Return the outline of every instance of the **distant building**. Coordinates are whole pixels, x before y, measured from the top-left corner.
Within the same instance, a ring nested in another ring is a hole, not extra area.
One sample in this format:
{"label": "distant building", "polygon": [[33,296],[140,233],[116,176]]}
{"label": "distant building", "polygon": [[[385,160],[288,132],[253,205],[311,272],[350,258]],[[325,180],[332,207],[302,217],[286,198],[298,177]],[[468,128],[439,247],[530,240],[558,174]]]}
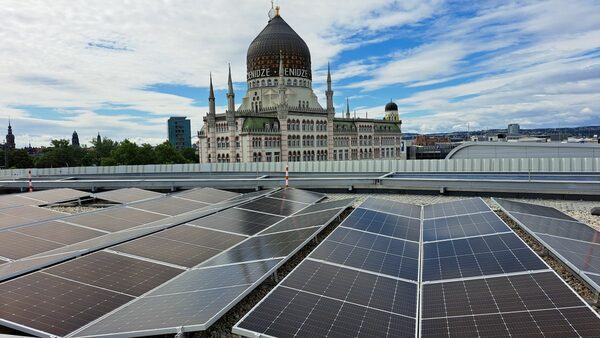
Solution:
{"label": "distant building", "polygon": [[72,146],[76,147],[80,147],[80,144],[77,132],[75,130],[72,135],[72,140],[71,142]]}
{"label": "distant building", "polygon": [[191,125],[190,121],[185,117],[170,117],[168,121],[168,134],[170,143],[178,150],[186,148],[191,148]]}
{"label": "distant building", "polygon": [[520,133],[520,125],[515,123],[511,123],[513,124],[509,124],[507,129],[508,135],[519,135]]}
{"label": "distant building", "polygon": [[448,137],[442,136],[434,136],[418,135],[413,143],[414,145],[423,146],[435,145],[441,143],[450,143],[450,139]]}
{"label": "distant building", "polygon": [[5,145],[6,149],[15,149],[15,137],[12,132],[12,127],[9,120],[8,131],[8,132],[6,136],[6,141]]}
{"label": "distant building", "polygon": [[98,132],[96,141],[98,145],[99,144],[103,141],[102,140],[100,133]]}
{"label": "distant building", "polygon": [[493,158],[578,158],[584,157],[595,158],[600,157],[600,145],[591,143],[579,144],[581,143],[536,142],[467,142],[452,150],[446,157],[446,159],[470,159]]}

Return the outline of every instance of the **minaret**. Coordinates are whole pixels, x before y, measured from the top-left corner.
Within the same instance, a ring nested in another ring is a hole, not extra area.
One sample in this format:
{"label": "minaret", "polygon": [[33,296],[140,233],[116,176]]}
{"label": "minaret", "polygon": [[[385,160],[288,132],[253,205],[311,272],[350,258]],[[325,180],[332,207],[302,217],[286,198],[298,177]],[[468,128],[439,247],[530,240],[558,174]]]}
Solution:
{"label": "minaret", "polygon": [[347,96],[346,100],[347,98],[346,114],[346,118],[349,119],[351,118],[350,113],[349,99]]}
{"label": "minaret", "polygon": [[328,113],[330,113],[334,112],[333,96],[332,83],[331,79],[330,66],[328,62],[327,86],[326,96],[327,100],[327,108]]}
{"label": "minaret", "polygon": [[209,99],[208,97],[209,105],[209,115],[210,115],[214,116],[216,113],[215,102],[215,98],[213,86],[212,77],[212,72],[210,75],[210,82]]}
{"label": "minaret", "polygon": [[228,111],[230,112],[234,112],[235,110],[235,95],[233,87],[232,79],[231,74],[231,67],[229,63],[228,85],[227,102],[228,100]]}
{"label": "minaret", "polygon": [[287,105],[286,88],[284,78],[283,57],[280,51],[280,56],[279,69],[278,73],[279,73],[278,85],[279,93],[280,105]]}

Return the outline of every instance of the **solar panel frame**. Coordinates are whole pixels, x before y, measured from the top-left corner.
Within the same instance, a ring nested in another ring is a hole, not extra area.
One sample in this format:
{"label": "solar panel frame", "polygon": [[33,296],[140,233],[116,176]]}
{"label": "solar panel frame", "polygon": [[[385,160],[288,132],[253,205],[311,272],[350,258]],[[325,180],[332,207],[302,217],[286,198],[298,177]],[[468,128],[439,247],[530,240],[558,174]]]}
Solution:
{"label": "solar panel frame", "polygon": [[236,208],[234,207],[214,215],[209,216],[195,221],[189,222],[189,224],[206,228],[240,234],[241,235],[251,236],[264,230],[284,219],[285,216],[267,214],[249,210]]}
{"label": "solar panel frame", "polygon": [[304,190],[294,189],[296,188],[286,189],[280,190],[274,193],[269,195],[270,197],[275,198],[310,204],[315,203],[324,198],[325,194]]}
{"label": "solar panel frame", "polygon": [[106,233],[88,228],[69,224],[61,221],[50,221],[46,222],[38,223],[32,225],[20,227],[12,231],[43,239],[49,240],[66,245],[73,244],[101,236]]}
{"label": "solar panel frame", "polygon": [[286,218],[270,226],[257,234],[263,235],[280,232],[297,230],[299,229],[320,226],[331,223],[332,220],[338,217],[346,208],[340,208],[338,209],[328,209],[307,214],[295,215]]}
{"label": "solar panel frame", "polygon": [[204,203],[214,204],[240,196],[240,194],[232,192],[210,188],[202,188],[198,189],[192,189],[181,192],[175,193],[169,196],[191,200]]}

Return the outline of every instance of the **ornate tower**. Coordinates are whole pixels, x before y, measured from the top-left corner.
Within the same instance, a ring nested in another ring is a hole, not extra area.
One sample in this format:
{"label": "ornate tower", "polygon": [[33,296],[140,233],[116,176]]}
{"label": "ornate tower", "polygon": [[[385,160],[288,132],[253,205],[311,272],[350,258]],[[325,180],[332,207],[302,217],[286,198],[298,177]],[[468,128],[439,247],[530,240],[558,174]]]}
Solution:
{"label": "ornate tower", "polygon": [[334,111],[333,97],[332,82],[331,77],[330,66],[328,62],[327,84],[326,96],[327,100],[327,105],[326,109],[328,113],[332,111]]}
{"label": "ornate tower", "polygon": [[98,145],[99,144],[100,144],[102,140],[101,137],[100,133],[98,132],[96,141]]}
{"label": "ornate tower", "polygon": [[80,144],[78,135],[76,131],[74,131],[72,135],[72,140],[71,142],[72,146],[76,147],[80,147]]}
{"label": "ornate tower", "polygon": [[231,74],[231,67],[229,63],[228,85],[228,91],[227,95],[228,109],[229,112],[234,112],[235,110],[235,95],[233,87],[232,79]]}
{"label": "ornate tower", "polygon": [[236,155],[235,139],[236,135],[235,110],[235,96],[231,74],[231,67],[229,63],[228,84],[228,89],[227,96],[228,108],[226,112],[226,119],[228,128],[229,136],[230,141],[233,146],[230,147],[230,153],[229,155],[232,160],[234,160]]}
{"label": "ornate tower", "polygon": [[209,99],[208,97],[209,105],[209,111],[207,120],[208,128],[207,137],[208,135],[207,143],[208,153],[211,158],[211,162],[215,162],[217,154],[216,144],[216,115],[215,98],[213,85],[212,78],[212,74],[210,74]]}
{"label": "ornate tower", "polygon": [[350,98],[346,97],[346,116],[344,116],[348,119],[350,119],[351,118],[350,113],[349,99]]}
{"label": "ornate tower", "polygon": [[8,130],[6,137],[6,148],[9,149],[15,149],[15,137],[12,132],[12,127],[9,119]]}
{"label": "ornate tower", "polygon": [[288,162],[288,131],[287,127],[288,125],[287,121],[289,108],[288,106],[285,81],[284,79],[283,56],[280,51],[279,59],[278,80],[278,90],[279,102],[277,106],[277,112],[281,133],[281,162]]}

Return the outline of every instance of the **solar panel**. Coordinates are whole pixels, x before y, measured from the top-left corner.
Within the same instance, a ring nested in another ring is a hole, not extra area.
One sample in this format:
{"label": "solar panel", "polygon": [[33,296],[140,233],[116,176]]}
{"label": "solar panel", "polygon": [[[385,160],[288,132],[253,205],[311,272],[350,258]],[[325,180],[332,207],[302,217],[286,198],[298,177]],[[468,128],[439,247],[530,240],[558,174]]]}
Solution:
{"label": "solar panel", "polygon": [[0,284],[0,304],[2,304],[0,321],[7,326],[18,328],[25,327],[37,330],[37,336],[41,333],[63,336],[118,307],[130,301],[133,297],[80,283],[41,272],[36,272]]}
{"label": "solar panel", "polygon": [[470,214],[458,216],[453,216],[444,218],[426,219],[423,223],[423,240],[424,242],[441,240],[484,235],[502,232],[511,232],[510,228],[493,212],[489,212]]}
{"label": "solar panel", "polygon": [[314,204],[298,212],[296,215],[298,215],[315,212],[330,209],[345,208],[350,206],[353,202],[355,198],[351,198],[347,199],[343,199],[334,201],[328,201]]}
{"label": "solar panel", "polygon": [[240,196],[240,194],[232,192],[221,190],[209,188],[204,188],[200,189],[193,189],[171,195],[174,197],[183,198],[206,203],[212,204],[227,200],[228,199]]}
{"label": "solar panel", "polygon": [[272,214],[284,216],[288,216],[306,207],[307,204],[285,200],[277,199],[268,197],[264,197],[242,205],[241,204],[240,208],[262,212]]}
{"label": "solar panel", "polygon": [[600,291],[600,283],[596,275],[600,273],[600,233],[587,225],[579,222],[558,210],[553,208],[501,199],[494,199],[508,214],[514,220],[576,274],[596,291]]}
{"label": "solar panel", "polygon": [[115,232],[135,227],[139,225],[156,221],[167,217],[166,215],[162,215],[142,210],[126,207],[113,207],[101,211],[76,215],[63,219],[67,222],[92,228],[108,232]]}
{"label": "solar panel", "polygon": [[56,219],[67,215],[64,213],[42,208],[33,206],[20,206],[18,207],[8,208],[0,210],[0,229],[4,229],[15,228],[24,225],[30,224],[35,222]]}
{"label": "solar panel", "polygon": [[137,188],[125,188],[121,189],[113,190],[94,194],[94,197],[104,200],[112,202],[121,203],[129,203],[158,197],[163,195],[163,194],[148,190],[141,189]]}
{"label": "solar panel", "polygon": [[374,309],[285,287],[277,287],[271,294],[260,303],[234,327],[234,333],[242,334],[247,336],[266,335],[274,337],[321,337],[327,335],[345,337],[414,337],[416,323],[415,319],[384,311]]}
{"label": "solar panel", "polygon": [[319,229],[311,228],[307,228],[298,230],[252,237],[232,248],[224,252],[220,255],[209,260],[199,266],[205,267],[230,264],[288,256],[295,251],[304,243],[317,233]]}
{"label": "solar panel", "polygon": [[311,258],[348,266],[404,279],[418,281],[418,268],[419,246],[418,242],[412,242],[350,229],[338,227],[324,242],[311,253]]}
{"label": "solar panel", "polygon": [[309,191],[291,188],[282,190],[270,195],[270,197],[278,198],[297,202],[308,203],[314,203],[322,199],[325,195],[321,193],[317,193]]}
{"label": "solar panel", "polygon": [[113,250],[124,253],[177,265],[187,267],[192,267],[221,252],[220,250],[176,241],[164,238],[153,236],[148,236],[113,247]]}
{"label": "solar panel", "polygon": [[470,214],[480,212],[490,211],[490,210],[486,203],[480,198],[471,198],[450,202],[440,203],[424,206],[424,218],[426,219],[461,215],[466,214]]}
{"label": "solar panel", "polygon": [[15,260],[57,248],[62,246],[58,243],[41,239],[10,231],[2,231],[0,234],[0,256]]}
{"label": "solar panel", "polygon": [[331,220],[339,215],[344,209],[329,209],[323,211],[289,217],[260,233],[261,235],[278,232],[294,230],[322,225],[329,224]]}
{"label": "solar panel", "polygon": [[45,202],[24,197],[24,196],[13,194],[8,195],[4,195],[0,196],[0,209],[8,208],[12,207],[28,205],[41,205]]}
{"label": "solar panel", "polygon": [[549,234],[556,236],[585,241],[593,240],[594,236],[596,236],[597,231],[584,223],[559,219],[543,217],[515,212],[510,212],[510,216],[519,223],[524,225],[533,232]]}
{"label": "solar panel", "polygon": [[168,196],[164,198],[150,200],[137,203],[131,206],[137,209],[139,209],[172,216],[200,209],[205,207],[209,205],[208,203],[203,203],[185,199],[176,198]]}
{"label": "solar panel", "polygon": [[365,209],[361,207],[354,210],[354,212],[344,220],[342,226],[355,229],[392,237],[414,241],[419,241],[420,237],[420,220],[406,217],[383,213],[371,210]]}
{"label": "solar panel", "polygon": [[171,279],[184,271],[184,270],[112,253],[100,251],[95,253],[48,268],[44,272],[58,277],[62,277],[89,285],[91,285],[132,296],[139,296]]}
{"label": "solar panel", "polygon": [[190,222],[190,224],[198,226],[245,235],[253,235],[284,219],[280,216],[266,214],[242,209],[233,208],[224,211],[196,221]]}
{"label": "solar panel", "polygon": [[423,255],[423,281],[460,278],[536,270],[548,268],[531,249],[513,233],[500,234],[453,240],[424,243]]}
{"label": "solar panel", "polygon": [[80,198],[86,197],[90,196],[90,193],[73,189],[67,188],[60,188],[56,189],[44,190],[24,193],[20,196],[37,200],[42,201],[46,204],[51,204],[69,201],[76,200]]}
{"label": "solar panel", "polygon": [[599,318],[574,294],[572,290],[552,272],[535,273],[511,276],[447,282],[423,285],[422,326],[422,336],[549,336],[600,336]]}
{"label": "solar panel", "polygon": [[169,239],[174,241],[207,247],[219,250],[225,250],[245,239],[247,237],[215,231],[207,229],[184,225],[182,225],[169,229],[165,230],[155,234],[154,236]]}
{"label": "solar panel", "polygon": [[104,233],[90,229],[64,223],[57,221],[50,221],[48,222],[38,223],[31,225],[18,228],[12,231],[31,236],[44,239],[65,245],[73,244],[103,235]]}
{"label": "solar panel", "polygon": [[554,208],[550,207],[544,206],[528,203],[513,201],[505,199],[493,199],[498,203],[506,210],[510,212],[518,212],[524,214],[537,215],[546,217],[578,222],[577,220],[565,214]]}
{"label": "solar panel", "polygon": [[421,207],[417,205],[402,203],[394,201],[371,198],[367,198],[361,205],[362,208],[370,209],[376,211],[390,213],[407,217],[415,218],[419,219],[421,216]]}

